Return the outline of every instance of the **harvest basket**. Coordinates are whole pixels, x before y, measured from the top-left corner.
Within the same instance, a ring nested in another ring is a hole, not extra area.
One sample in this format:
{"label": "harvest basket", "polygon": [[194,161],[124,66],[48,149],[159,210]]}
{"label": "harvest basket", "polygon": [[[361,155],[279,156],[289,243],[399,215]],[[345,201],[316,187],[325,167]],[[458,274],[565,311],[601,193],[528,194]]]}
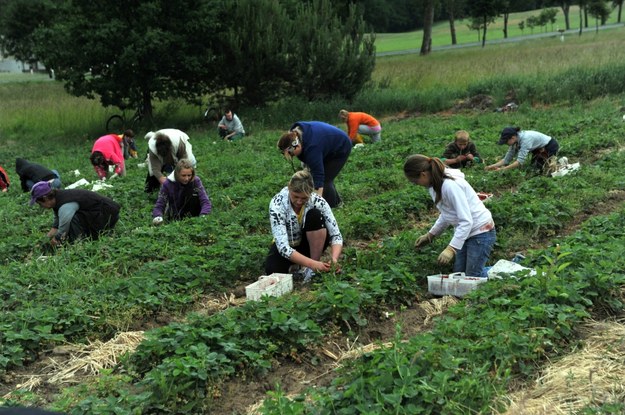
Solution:
{"label": "harvest basket", "polygon": [[258,301],[264,296],[269,296],[278,297],[292,291],[293,287],[293,283],[292,274],[274,273],[268,276],[263,276],[259,277],[259,280],[245,287],[247,300]]}
{"label": "harvest basket", "polygon": [[462,297],[479,286],[479,284],[486,282],[488,278],[472,277],[467,277],[464,272],[457,272],[459,273],[445,274],[439,274],[428,276],[428,290],[431,294],[439,296],[451,295],[458,297]]}

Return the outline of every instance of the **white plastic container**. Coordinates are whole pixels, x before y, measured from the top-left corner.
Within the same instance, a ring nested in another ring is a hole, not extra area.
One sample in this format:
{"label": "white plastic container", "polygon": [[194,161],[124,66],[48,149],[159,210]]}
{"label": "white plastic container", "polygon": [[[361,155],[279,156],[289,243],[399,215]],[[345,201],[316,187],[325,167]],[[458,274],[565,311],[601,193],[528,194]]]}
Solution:
{"label": "white plastic container", "polygon": [[293,287],[293,283],[292,274],[274,273],[268,276],[262,276],[255,282],[245,287],[247,300],[257,301],[261,299],[262,296],[269,296],[278,297],[292,291]]}
{"label": "white plastic container", "polygon": [[449,295],[458,297],[462,297],[471,291],[475,289],[481,284],[487,281],[487,278],[475,277],[467,277],[464,272],[457,272],[459,273],[445,274],[440,274],[428,276],[428,291],[434,295],[440,296]]}

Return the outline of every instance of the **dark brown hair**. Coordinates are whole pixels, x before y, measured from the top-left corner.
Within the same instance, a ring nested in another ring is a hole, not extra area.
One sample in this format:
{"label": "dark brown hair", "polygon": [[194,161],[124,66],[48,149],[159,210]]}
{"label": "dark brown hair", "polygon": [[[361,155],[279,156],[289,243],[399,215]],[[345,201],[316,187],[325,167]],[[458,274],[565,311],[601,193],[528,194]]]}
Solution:
{"label": "dark brown hair", "polygon": [[419,154],[408,156],[404,166],[404,174],[408,180],[414,183],[418,180],[421,173],[425,171],[430,172],[431,178],[431,185],[434,190],[436,195],[435,200],[435,204],[439,203],[442,197],[442,184],[445,179],[454,179],[445,174],[445,166],[439,158],[433,157],[429,157]]}

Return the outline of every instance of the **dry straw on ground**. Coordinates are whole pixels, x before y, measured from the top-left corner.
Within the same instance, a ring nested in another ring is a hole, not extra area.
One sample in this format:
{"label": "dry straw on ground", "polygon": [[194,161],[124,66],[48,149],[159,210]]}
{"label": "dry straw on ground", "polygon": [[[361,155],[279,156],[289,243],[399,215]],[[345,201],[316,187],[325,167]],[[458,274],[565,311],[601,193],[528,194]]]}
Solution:
{"label": "dry straw on ground", "polygon": [[508,405],[505,415],[567,415],[575,413],[590,404],[625,402],[625,330],[625,320],[615,322],[589,322],[582,327],[583,346],[578,350],[563,357],[543,370],[542,375],[527,389],[516,392],[503,398]]}

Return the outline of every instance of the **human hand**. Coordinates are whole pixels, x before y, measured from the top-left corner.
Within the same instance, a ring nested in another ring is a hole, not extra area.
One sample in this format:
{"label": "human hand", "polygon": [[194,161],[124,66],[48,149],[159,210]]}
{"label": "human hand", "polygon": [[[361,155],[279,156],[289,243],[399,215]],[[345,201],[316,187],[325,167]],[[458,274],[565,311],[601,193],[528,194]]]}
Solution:
{"label": "human hand", "polygon": [[485,169],[487,171],[494,171],[498,170],[498,167],[493,165],[488,165],[490,166],[485,166],[484,170]]}
{"label": "human hand", "polygon": [[56,247],[60,245],[61,245],[62,241],[54,237],[53,236],[50,240],[50,242],[51,246]]}
{"label": "human hand", "polygon": [[163,220],[164,219],[160,216],[156,216],[158,217],[153,218],[153,222],[152,222],[154,226],[158,226],[158,225],[162,224]]}
{"label": "human hand", "polygon": [[331,270],[331,266],[330,263],[327,262],[315,261],[315,263],[313,267],[310,267],[316,272],[327,272]]}
{"label": "human hand", "polygon": [[474,156],[473,155],[469,153],[468,155],[467,153],[466,157],[465,155],[466,159],[473,161],[474,160]]}
{"label": "human hand", "polygon": [[440,254],[437,261],[439,265],[448,265],[453,259],[456,253],[454,248],[450,246],[447,246]]}
{"label": "human hand", "polygon": [[162,176],[158,179],[161,185],[165,183],[166,179],[166,177],[164,176]]}
{"label": "human hand", "polygon": [[459,155],[456,157],[457,161],[465,161],[467,158],[467,156],[465,155]]}
{"label": "human hand", "polygon": [[414,249],[418,249],[432,242],[433,238],[433,235],[428,232],[427,234],[422,235],[417,238],[414,244]]}

